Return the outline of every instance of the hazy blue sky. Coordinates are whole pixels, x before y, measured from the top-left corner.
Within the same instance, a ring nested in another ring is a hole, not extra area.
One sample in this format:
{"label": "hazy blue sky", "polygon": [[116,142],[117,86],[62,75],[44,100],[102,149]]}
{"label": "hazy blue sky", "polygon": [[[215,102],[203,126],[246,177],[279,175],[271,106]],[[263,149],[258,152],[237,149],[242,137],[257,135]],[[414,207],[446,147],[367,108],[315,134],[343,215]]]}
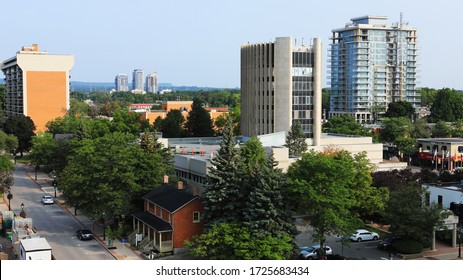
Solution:
{"label": "hazy blue sky", "polygon": [[275,37],[288,36],[308,42],[309,38],[320,37],[323,43],[324,87],[329,85],[326,76],[327,51],[332,30],[343,27],[352,18],[367,15],[389,16],[389,22],[399,22],[401,12],[410,26],[418,28],[421,72],[418,86],[439,88],[446,87],[463,89],[463,80],[460,69],[463,59],[461,28],[462,24],[460,17],[463,10],[463,5],[461,1],[395,0],[380,1],[344,0],[317,1],[303,0],[236,0],[232,1],[202,0],[191,1],[185,0],[133,0],[129,1],[109,0],[71,0],[9,1],[1,0],[0,6],[2,25],[0,44],[0,61],[11,57],[24,45],[39,44],[39,48],[54,54],[74,54],[75,65],[71,73],[73,81],[92,81],[111,82],[117,73],[128,73],[130,78],[134,68],[141,68],[147,73],[157,70],[161,82],[168,82],[178,85],[189,85],[223,87],[240,87],[240,44],[273,41]]}

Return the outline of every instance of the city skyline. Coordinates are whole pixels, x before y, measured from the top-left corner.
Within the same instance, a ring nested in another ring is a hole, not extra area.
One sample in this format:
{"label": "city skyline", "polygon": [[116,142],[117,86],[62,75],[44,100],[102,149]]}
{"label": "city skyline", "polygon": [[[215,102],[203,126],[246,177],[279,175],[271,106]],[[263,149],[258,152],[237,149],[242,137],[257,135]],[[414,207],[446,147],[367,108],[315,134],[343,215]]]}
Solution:
{"label": "city skyline", "polygon": [[[125,5],[117,5],[117,1],[83,1],[72,3],[57,3],[51,0],[45,0],[40,2],[31,2],[19,9],[12,1],[3,3],[2,7],[15,13],[5,13],[4,18],[14,28],[5,28],[0,49],[1,60],[9,59],[20,47],[38,43],[44,50],[58,54],[70,54],[75,56],[75,65],[71,73],[71,81],[106,82],[113,81],[115,74],[127,72],[127,69],[156,69],[164,82],[181,85],[187,85],[234,88],[240,87],[240,46],[249,43],[270,42],[277,37],[292,37],[300,43],[310,44],[309,38],[319,37],[322,41],[323,87],[329,87],[328,72],[328,51],[332,30],[343,26],[353,18],[367,15],[386,16],[391,23],[400,21],[401,11],[405,22],[418,30],[418,38],[420,71],[417,87],[423,87],[463,89],[463,81],[459,76],[458,61],[460,57],[458,32],[460,3],[456,1],[445,1],[440,5],[434,5],[414,0],[404,2],[395,0],[379,3],[361,0],[344,2],[334,1],[315,4],[298,0],[284,1],[238,1],[219,3],[210,0],[193,2],[183,1],[156,2],[137,0]],[[133,30],[131,22],[135,21],[140,28]],[[152,27],[152,33],[146,37],[145,30]],[[129,38],[144,38],[140,42]]]}

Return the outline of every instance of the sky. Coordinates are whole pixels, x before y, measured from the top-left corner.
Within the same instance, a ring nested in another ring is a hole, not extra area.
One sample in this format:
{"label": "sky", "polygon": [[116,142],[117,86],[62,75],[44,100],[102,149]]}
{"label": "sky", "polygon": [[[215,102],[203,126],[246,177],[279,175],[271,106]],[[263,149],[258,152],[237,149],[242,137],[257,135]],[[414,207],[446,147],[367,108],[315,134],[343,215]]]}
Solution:
{"label": "sky", "polygon": [[40,50],[45,50],[52,54],[72,54],[75,58],[75,64],[71,72],[71,81],[100,82],[113,82],[116,74],[126,73],[131,80],[133,69],[144,69],[145,75],[157,70],[160,83],[171,83],[178,86],[199,86],[233,88],[240,86],[240,48],[241,44],[272,42],[278,37],[294,37],[299,45],[303,38],[306,45],[311,38],[321,38],[323,46],[323,87],[329,87],[327,64],[331,30],[344,27],[352,18],[368,15],[388,16],[390,23],[400,22],[400,12],[405,22],[417,29],[420,50],[418,87],[463,89],[463,82],[460,69],[463,58],[460,14],[463,9],[463,2],[456,0],[431,1],[427,0],[390,0],[386,1],[340,0],[322,1],[300,0],[221,0],[133,0],[129,1],[113,0],[34,0],[10,1],[0,0],[1,18],[3,22],[0,43],[0,61],[10,58],[22,47],[37,43]]}

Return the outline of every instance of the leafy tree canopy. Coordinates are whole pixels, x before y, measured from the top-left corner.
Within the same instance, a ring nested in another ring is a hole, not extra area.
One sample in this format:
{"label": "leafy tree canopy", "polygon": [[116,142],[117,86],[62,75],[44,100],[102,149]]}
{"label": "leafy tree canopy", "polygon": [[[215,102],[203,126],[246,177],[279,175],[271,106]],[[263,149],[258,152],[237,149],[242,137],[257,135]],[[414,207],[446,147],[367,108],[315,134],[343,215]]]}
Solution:
{"label": "leafy tree canopy", "polygon": [[463,98],[462,93],[453,89],[445,88],[437,91],[436,96],[432,104],[431,109],[431,114],[429,117],[430,121],[435,122],[441,121],[450,122],[454,122],[463,119]]}
{"label": "leafy tree canopy", "polygon": [[366,128],[362,125],[356,122],[355,118],[347,114],[343,114],[340,116],[335,116],[331,118],[325,123],[322,126],[323,132],[329,133],[333,133],[350,135],[369,136],[373,136],[370,130]]}
{"label": "leafy tree canopy", "polygon": [[32,144],[31,140],[35,134],[34,132],[36,128],[34,123],[30,117],[22,115],[17,116],[8,118],[6,122],[4,127],[4,131],[8,134],[13,134],[18,140],[18,145],[17,152],[20,152],[22,157],[23,152],[27,151],[31,148]]}
{"label": "leafy tree canopy", "polygon": [[279,260],[288,259],[291,255],[293,246],[292,239],[288,234],[278,238],[268,234],[263,237],[254,236],[248,228],[239,224],[231,223],[224,223],[215,225],[206,233],[195,237],[192,242],[185,242],[193,256],[211,260]]}
{"label": "leafy tree canopy", "polygon": [[413,108],[412,104],[406,101],[396,101],[398,102],[393,102],[388,104],[388,108],[385,114],[385,117],[390,117],[388,118],[395,117],[405,117],[412,118],[415,113],[415,109]]}

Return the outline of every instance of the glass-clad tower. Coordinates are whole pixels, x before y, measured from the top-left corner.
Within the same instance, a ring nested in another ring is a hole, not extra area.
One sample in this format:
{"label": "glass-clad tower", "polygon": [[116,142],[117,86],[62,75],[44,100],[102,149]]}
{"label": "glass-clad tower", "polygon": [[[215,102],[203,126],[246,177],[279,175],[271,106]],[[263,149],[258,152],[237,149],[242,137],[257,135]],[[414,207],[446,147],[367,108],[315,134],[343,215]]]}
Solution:
{"label": "glass-clad tower", "polygon": [[399,101],[406,101],[411,103],[416,110],[420,105],[420,95],[416,92],[417,72],[417,30],[408,26],[402,22],[391,25],[387,23],[387,16],[365,16],[351,19],[351,23],[346,24],[345,28],[333,30],[328,64],[331,69],[331,83],[330,116],[349,114],[355,117],[359,123],[374,123],[382,117],[386,111],[389,103]]}

